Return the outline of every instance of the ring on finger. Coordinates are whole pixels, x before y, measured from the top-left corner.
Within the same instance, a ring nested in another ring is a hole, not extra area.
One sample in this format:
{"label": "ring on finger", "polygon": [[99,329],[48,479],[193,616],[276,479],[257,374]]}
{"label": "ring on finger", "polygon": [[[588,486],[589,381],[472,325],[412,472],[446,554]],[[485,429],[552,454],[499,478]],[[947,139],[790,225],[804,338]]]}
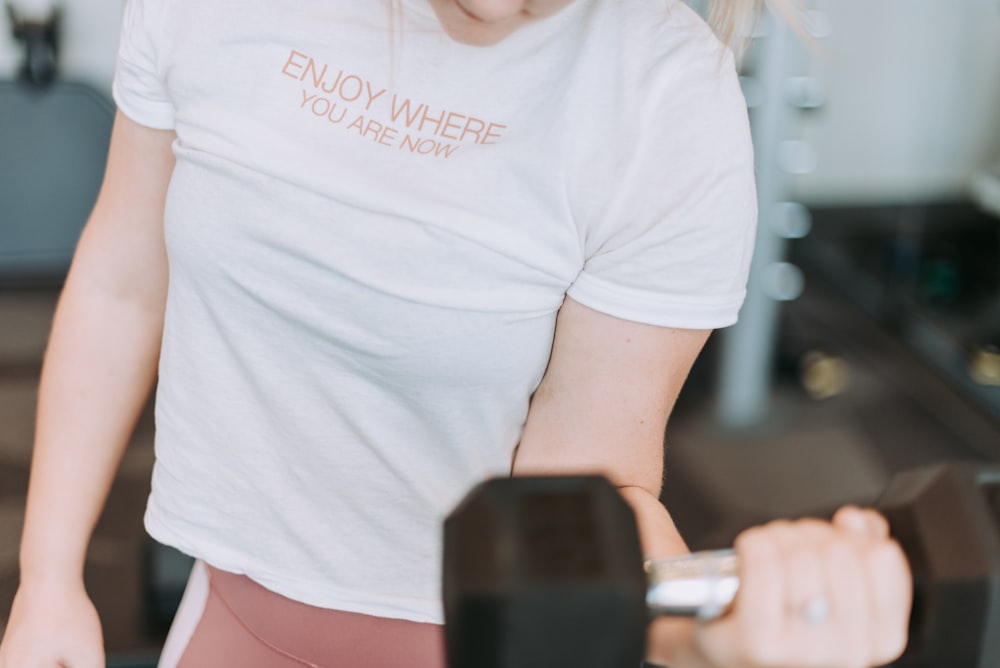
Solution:
{"label": "ring on finger", "polygon": [[818,595],[809,598],[799,609],[798,614],[802,621],[812,625],[818,625],[827,621],[830,614],[830,605],[828,599],[824,596]]}

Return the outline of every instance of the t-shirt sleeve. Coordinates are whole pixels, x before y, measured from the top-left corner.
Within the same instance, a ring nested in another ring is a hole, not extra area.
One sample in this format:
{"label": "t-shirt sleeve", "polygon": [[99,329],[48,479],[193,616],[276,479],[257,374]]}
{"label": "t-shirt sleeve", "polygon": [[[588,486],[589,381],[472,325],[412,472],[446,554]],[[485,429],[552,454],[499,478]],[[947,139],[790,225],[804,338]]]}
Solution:
{"label": "t-shirt sleeve", "polygon": [[174,108],[170,100],[162,71],[159,66],[158,47],[164,36],[163,13],[170,0],[128,0],[125,8],[112,91],[113,97],[119,109],[132,120],[142,125],[156,129],[172,129],[174,125]]}
{"label": "t-shirt sleeve", "polygon": [[588,226],[583,270],[567,292],[573,299],[596,310],[629,320],[677,328],[709,329],[733,325],[744,298],[756,227],[756,194],[747,110],[731,55],[717,52],[670,67],[655,82],[657,91],[642,98],[634,115],[639,120],[627,146],[617,154],[614,182],[594,219]]}

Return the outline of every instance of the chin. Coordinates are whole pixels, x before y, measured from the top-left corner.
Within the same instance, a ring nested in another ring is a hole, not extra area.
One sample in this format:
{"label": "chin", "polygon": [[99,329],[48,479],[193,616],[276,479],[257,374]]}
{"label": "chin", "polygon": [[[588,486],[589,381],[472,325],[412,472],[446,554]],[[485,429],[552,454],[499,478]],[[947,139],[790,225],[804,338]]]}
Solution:
{"label": "chin", "polygon": [[509,36],[509,33],[501,35],[471,35],[465,34],[457,35],[449,32],[448,34],[451,39],[456,42],[465,45],[477,47],[487,47],[495,45],[499,43]]}
{"label": "chin", "polygon": [[511,35],[514,30],[490,28],[492,29],[481,29],[477,26],[470,27],[462,29],[457,29],[444,26],[446,34],[454,41],[464,45],[479,47],[488,47],[499,43]]}
{"label": "chin", "polygon": [[500,23],[488,23],[480,21],[466,12],[456,5],[450,5],[443,7],[437,2],[431,2],[432,7],[437,15],[439,23],[447,35],[454,41],[461,44],[478,47],[487,47],[500,43],[523,25],[524,21],[519,17]]}

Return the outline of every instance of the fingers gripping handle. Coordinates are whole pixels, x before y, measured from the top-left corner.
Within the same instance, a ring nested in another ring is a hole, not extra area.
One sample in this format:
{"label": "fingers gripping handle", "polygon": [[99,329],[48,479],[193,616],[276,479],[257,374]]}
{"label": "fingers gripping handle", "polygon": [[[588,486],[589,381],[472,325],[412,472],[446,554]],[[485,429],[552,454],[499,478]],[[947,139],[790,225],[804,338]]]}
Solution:
{"label": "fingers gripping handle", "polygon": [[695,616],[706,621],[721,616],[731,604],[739,588],[738,559],[732,549],[694,553],[689,555],[649,560],[644,563],[649,585],[646,599],[650,614],[668,616]]}

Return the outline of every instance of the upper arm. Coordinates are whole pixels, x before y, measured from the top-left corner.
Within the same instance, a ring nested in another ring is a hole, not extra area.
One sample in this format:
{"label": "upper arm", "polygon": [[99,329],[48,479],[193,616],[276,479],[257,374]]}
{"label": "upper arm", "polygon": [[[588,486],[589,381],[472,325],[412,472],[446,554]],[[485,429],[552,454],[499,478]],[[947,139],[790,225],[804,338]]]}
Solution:
{"label": "upper arm", "polygon": [[161,308],[166,292],[167,268],[163,234],[163,211],[168,187],[174,164],[171,145],[175,135],[173,131],[152,129],[141,125],[119,112],[115,117],[104,178],[99,195],[77,247],[69,278],[72,283],[85,282],[114,296],[134,299],[153,308]]}
{"label": "upper arm", "polygon": [[550,363],[531,403],[525,428],[513,465],[513,474],[544,473],[600,472],[618,486],[640,486],[658,495],[662,479],[664,429],[671,409],[693,363],[711,331],[668,328],[624,320],[595,311],[567,297],[558,316]]}

